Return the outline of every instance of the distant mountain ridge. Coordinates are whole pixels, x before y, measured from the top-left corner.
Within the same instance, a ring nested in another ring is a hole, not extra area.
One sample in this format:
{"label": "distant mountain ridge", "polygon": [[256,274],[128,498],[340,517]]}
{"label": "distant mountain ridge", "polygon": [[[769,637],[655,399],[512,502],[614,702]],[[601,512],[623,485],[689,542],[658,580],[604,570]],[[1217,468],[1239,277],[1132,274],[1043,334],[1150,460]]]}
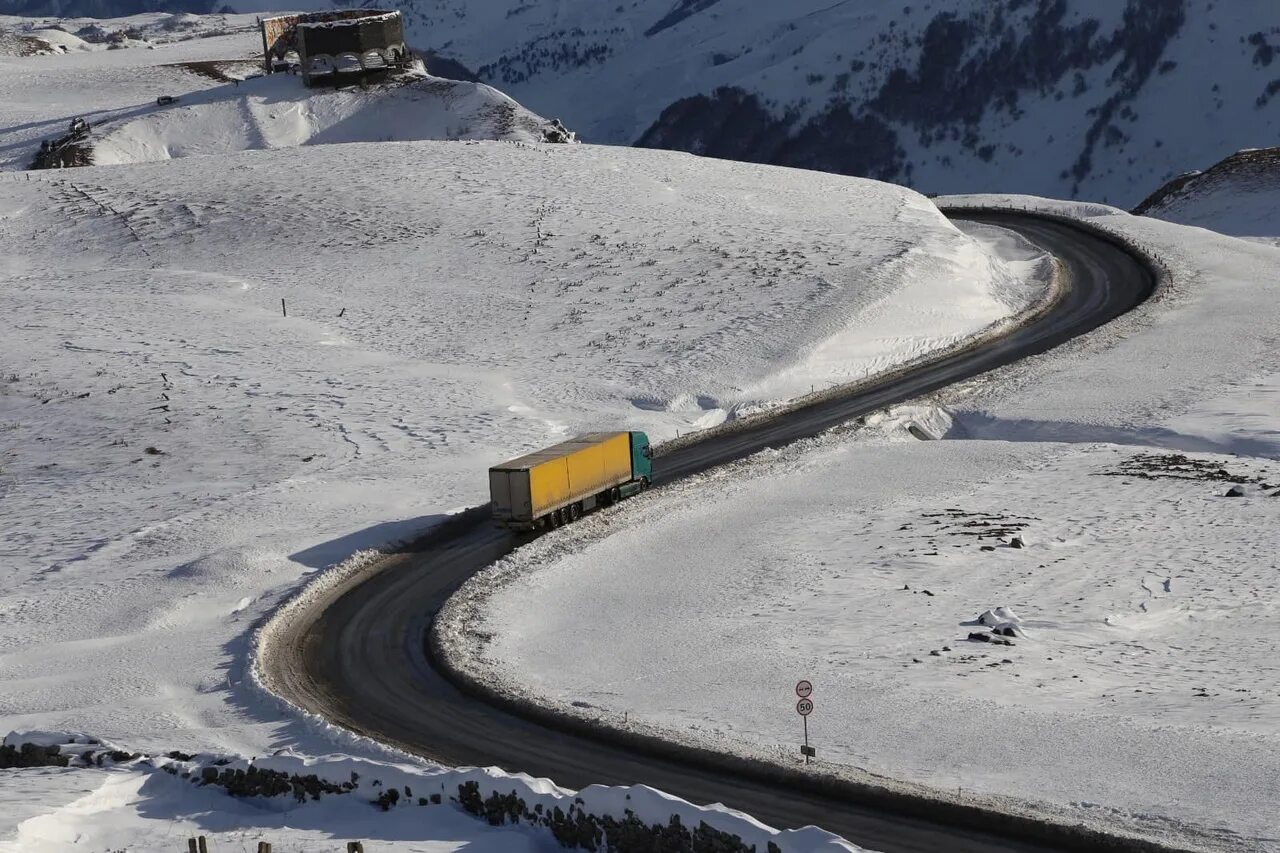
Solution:
{"label": "distant mountain ridge", "polygon": [[1147,198],[1134,209],[1134,213],[1207,228],[1236,236],[1270,238],[1280,238],[1280,147],[1239,151],[1205,171],[1194,171],[1176,177]]}
{"label": "distant mountain ridge", "polygon": [[225,4],[201,2],[191,2],[187,0],[0,0],[0,15],[43,17],[81,17],[110,18],[123,17],[146,12],[194,12],[203,14],[221,9]]}
{"label": "distant mountain ridge", "polygon": [[[909,0],[794,0],[776,4],[751,0],[635,0],[627,6],[587,0],[401,0],[411,44],[460,63],[541,114],[560,117],[588,142],[640,145],[876,177],[935,192],[1014,191],[1132,205],[1171,177],[1242,148],[1280,140],[1280,4],[1269,0],[958,0],[942,4]],[[139,0],[0,0],[4,4],[134,3]],[[241,12],[267,0],[227,0]]]}

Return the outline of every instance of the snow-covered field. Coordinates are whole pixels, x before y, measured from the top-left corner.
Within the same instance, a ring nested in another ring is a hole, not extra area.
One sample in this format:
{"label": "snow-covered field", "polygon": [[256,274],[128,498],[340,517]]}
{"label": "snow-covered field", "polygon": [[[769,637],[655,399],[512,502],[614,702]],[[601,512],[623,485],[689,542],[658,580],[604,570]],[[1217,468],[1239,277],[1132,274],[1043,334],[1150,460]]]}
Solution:
{"label": "snow-covered field", "polygon": [[[365,87],[307,89],[298,75],[260,75],[260,36],[238,16],[151,15],[92,24],[79,19],[58,23],[69,31],[43,28],[37,19],[0,18],[0,27],[61,44],[69,55],[6,55],[0,50],[0,98],[12,100],[0,131],[0,170],[27,169],[41,140],[58,138],[75,118],[84,118],[92,128],[87,142],[94,164],[109,165],[302,145],[439,139],[541,141],[551,124],[487,85],[432,78],[420,70]],[[107,43],[85,42],[73,33],[88,28],[147,36],[155,41],[124,41],[125,49],[107,50]],[[177,104],[159,105],[155,99],[163,95],[178,98]],[[49,91],[56,89],[60,97],[50,100]],[[188,38],[173,41],[176,32]]]}
{"label": "snow-covered field", "polygon": [[[209,14],[150,12],[115,18],[69,17],[34,17],[0,14],[0,55],[58,56],[63,54],[114,51],[126,48],[156,49],[194,40],[233,35],[257,35],[259,29],[257,23],[258,15],[229,13]],[[185,52],[192,50],[192,44],[183,44],[179,49]]]}
{"label": "snow-covered field", "polygon": [[[80,730],[154,754],[175,750],[261,757],[286,747],[311,756],[332,751],[334,731],[286,714],[253,687],[246,671],[254,626],[307,578],[359,550],[410,538],[454,510],[487,500],[485,470],[493,461],[593,428],[641,428],[662,439],[897,364],[997,324],[1044,296],[1043,265],[1024,247],[1010,264],[988,254],[993,238],[957,231],[922,195],[875,182],[624,149],[499,143],[368,142],[54,171],[0,173],[0,324],[0,526],[0,730]],[[226,58],[253,41],[229,35],[162,47],[0,59],[0,152],[11,169],[75,114],[97,121],[111,110],[153,111],[155,95],[205,85],[190,72],[146,64]],[[173,817],[171,806],[148,804],[152,780],[24,771],[6,779],[0,802],[26,803],[12,828],[23,850],[30,833],[87,813]],[[353,756],[381,756],[371,744],[342,742]]]}
{"label": "snow-covered field", "polygon": [[[187,40],[108,50],[104,45],[87,43],[68,32],[57,37],[73,46],[68,53],[56,55],[20,55],[15,37],[1,43],[11,45],[11,50],[0,49],[0,171],[26,169],[42,140],[54,138],[66,132],[71,121],[79,117],[93,125],[106,121],[121,121],[155,112],[157,98],[163,95],[187,95],[226,84],[190,70],[184,63],[253,58],[261,55],[261,39],[256,29],[250,30],[242,19],[227,23],[231,34],[219,34],[216,26],[199,32],[209,34]],[[0,29],[17,35],[27,29],[40,30],[46,22],[26,18],[0,17]],[[171,16],[157,15],[103,22],[113,28],[149,25],[145,19],[166,19]],[[69,30],[79,30],[96,22],[83,20],[59,22]]]}
{"label": "snow-covered field", "polygon": [[[1039,206],[1091,217],[1155,250],[1175,271],[1171,287],[1137,313],[1045,356],[871,420],[868,426],[755,457],[545,536],[466,588],[468,628],[492,641],[478,646],[470,667],[506,689],[544,700],[570,713],[790,763],[799,761],[800,724],[792,690],[799,678],[813,681],[816,710],[808,722],[823,770],[858,776],[867,771],[963,797],[1030,802],[1061,817],[1215,850],[1280,850],[1280,610],[1280,366],[1276,354],[1280,324],[1280,249],[1116,212],[1019,198],[977,199],[973,202]],[[910,423],[947,440],[920,443],[906,431]],[[994,636],[992,622],[1009,623],[1015,636]]]}
{"label": "snow-covered field", "polygon": [[483,84],[439,79],[421,73],[392,82],[359,88],[305,90],[300,77],[284,74],[257,77],[184,96],[178,106],[158,107],[144,115],[105,123],[93,131],[93,163],[101,165],[141,162],[255,149],[371,141],[392,142],[422,140],[499,140],[517,142],[541,142],[551,123],[529,112],[503,94]]}

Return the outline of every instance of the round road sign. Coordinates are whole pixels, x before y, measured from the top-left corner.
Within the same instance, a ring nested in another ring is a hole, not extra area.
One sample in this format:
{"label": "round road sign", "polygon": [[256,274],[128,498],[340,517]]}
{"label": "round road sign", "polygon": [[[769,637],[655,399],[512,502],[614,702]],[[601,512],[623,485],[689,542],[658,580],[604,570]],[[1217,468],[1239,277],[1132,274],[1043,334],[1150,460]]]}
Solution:
{"label": "round road sign", "polygon": [[812,684],[807,680],[801,680],[796,686],[795,691],[797,696],[803,699],[808,697],[812,694],[813,690]]}
{"label": "round road sign", "polygon": [[811,714],[814,709],[814,705],[813,700],[805,698],[807,699],[801,699],[797,702],[796,709],[799,714],[806,717]]}

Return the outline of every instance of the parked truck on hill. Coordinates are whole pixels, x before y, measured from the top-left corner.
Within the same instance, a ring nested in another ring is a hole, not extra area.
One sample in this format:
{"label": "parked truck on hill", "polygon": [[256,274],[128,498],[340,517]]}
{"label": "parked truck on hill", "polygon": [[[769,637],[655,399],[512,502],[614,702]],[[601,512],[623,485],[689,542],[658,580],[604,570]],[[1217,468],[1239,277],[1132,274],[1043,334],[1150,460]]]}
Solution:
{"label": "parked truck on hill", "polygon": [[492,467],[489,472],[494,519],[500,524],[513,529],[532,530],[558,527],[599,506],[612,504],[648,488],[652,477],[652,453],[648,437],[643,432],[617,432],[584,435]]}

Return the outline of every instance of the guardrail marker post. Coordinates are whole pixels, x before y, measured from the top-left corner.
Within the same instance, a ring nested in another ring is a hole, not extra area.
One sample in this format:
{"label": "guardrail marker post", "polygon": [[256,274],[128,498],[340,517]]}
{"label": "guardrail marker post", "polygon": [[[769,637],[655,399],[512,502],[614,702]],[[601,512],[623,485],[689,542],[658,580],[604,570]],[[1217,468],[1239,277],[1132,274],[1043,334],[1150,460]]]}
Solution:
{"label": "guardrail marker post", "polygon": [[287,317],[287,312],[285,300],[284,298],[281,298],[282,316]]}

